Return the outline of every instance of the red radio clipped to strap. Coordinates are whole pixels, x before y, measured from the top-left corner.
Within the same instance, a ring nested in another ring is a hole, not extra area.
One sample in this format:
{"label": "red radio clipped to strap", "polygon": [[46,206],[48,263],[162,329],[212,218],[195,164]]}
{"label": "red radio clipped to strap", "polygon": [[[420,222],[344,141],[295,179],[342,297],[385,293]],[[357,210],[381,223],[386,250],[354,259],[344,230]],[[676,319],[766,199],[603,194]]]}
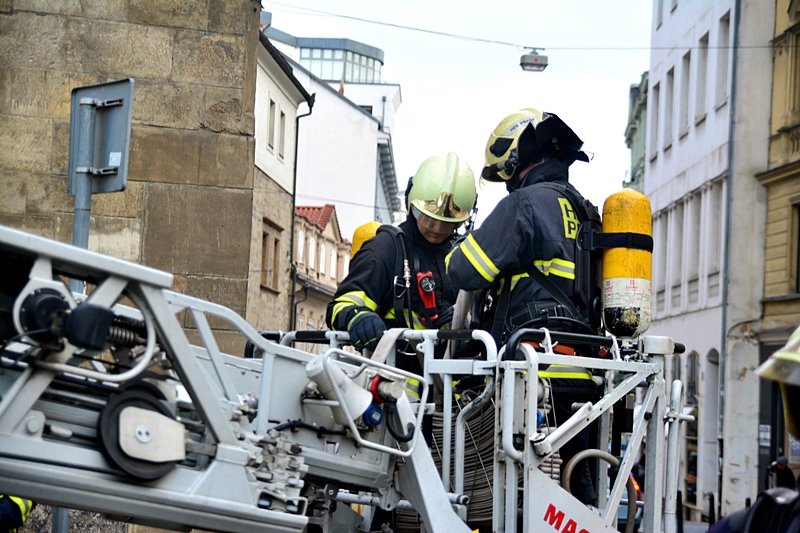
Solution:
{"label": "red radio clipped to strap", "polygon": [[424,310],[421,314],[421,320],[425,325],[429,325],[434,321],[438,319],[435,290],[436,284],[431,271],[425,272],[417,272],[416,277],[418,290]]}

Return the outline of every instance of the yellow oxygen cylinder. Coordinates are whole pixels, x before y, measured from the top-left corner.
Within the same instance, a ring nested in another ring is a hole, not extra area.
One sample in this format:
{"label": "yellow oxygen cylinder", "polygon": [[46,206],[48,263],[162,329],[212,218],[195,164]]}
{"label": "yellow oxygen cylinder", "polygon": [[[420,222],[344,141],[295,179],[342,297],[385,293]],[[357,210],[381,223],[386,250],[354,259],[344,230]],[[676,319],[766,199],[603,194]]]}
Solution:
{"label": "yellow oxygen cylinder", "polygon": [[379,227],[381,226],[381,223],[376,221],[371,221],[358,226],[354,232],[351,247],[351,260],[361,248],[365,242],[375,236]]}
{"label": "yellow oxygen cylinder", "polygon": [[[651,303],[652,252],[644,249],[619,246],[607,248],[603,252],[602,265],[602,293],[603,323],[608,331],[618,337],[637,337],[644,333],[650,325],[652,312]],[[632,189],[626,188],[609,196],[603,204],[602,228],[603,234],[626,233],[646,235],[652,238],[652,217],[649,199],[644,194]]]}

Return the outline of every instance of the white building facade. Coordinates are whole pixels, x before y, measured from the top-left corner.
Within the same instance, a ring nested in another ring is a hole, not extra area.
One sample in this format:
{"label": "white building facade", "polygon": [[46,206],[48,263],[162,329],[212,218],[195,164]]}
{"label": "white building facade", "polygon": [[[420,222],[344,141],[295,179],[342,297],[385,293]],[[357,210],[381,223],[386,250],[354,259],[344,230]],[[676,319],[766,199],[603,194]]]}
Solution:
{"label": "white building facade", "polygon": [[686,346],[686,352],[667,361],[667,380],[682,379],[685,405],[697,420],[682,427],[686,445],[681,464],[683,501],[696,519],[708,513],[710,502],[720,502],[722,514],[743,506],[747,497],[756,498],[758,458],[758,381],[753,373],[758,363],[758,343],[750,331],[760,316],[760,301],[763,290],[764,195],[754,176],[766,167],[771,76],[771,35],[775,4],[743,0],[655,0],[648,89],[648,110],[644,191],[651,200],[655,248],[653,258],[653,323],[648,334],[669,335]]}
{"label": "white building facade", "polygon": [[317,205],[332,204],[336,206],[342,236],[349,239],[359,225],[372,220],[394,224],[402,216],[403,206],[399,195],[405,188],[405,179],[399,187],[395,171],[391,133],[395,115],[401,101],[400,85],[381,83],[383,51],[349,39],[296,38],[269,26],[264,32],[289,59],[295,75],[315,98],[313,113],[304,122],[298,134],[297,191],[297,205]]}

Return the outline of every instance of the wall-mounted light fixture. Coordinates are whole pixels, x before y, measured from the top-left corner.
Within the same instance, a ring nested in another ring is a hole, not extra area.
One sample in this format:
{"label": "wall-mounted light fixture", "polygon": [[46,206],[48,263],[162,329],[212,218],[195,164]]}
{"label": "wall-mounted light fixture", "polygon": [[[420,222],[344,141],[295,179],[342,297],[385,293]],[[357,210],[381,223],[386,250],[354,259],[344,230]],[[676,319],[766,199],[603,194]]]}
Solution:
{"label": "wall-mounted light fixture", "polygon": [[539,54],[535,49],[531,49],[520,57],[520,64],[521,68],[526,71],[539,72],[544,71],[548,64],[548,60],[547,56]]}

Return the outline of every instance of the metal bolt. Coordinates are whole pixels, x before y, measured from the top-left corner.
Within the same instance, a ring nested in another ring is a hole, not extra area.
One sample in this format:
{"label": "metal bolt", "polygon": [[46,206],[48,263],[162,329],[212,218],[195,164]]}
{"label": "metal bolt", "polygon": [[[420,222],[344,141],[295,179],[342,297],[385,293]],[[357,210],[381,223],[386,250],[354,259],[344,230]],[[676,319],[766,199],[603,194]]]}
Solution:
{"label": "metal bolt", "polygon": [[151,441],[152,437],[151,433],[148,427],[144,426],[138,426],[135,431],[135,435],[137,440],[142,443],[148,443]]}
{"label": "metal bolt", "polygon": [[26,429],[28,433],[33,434],[37,433],[41,430],[42,426],[41,420],[34,418],[30,418],[26,423]]}

